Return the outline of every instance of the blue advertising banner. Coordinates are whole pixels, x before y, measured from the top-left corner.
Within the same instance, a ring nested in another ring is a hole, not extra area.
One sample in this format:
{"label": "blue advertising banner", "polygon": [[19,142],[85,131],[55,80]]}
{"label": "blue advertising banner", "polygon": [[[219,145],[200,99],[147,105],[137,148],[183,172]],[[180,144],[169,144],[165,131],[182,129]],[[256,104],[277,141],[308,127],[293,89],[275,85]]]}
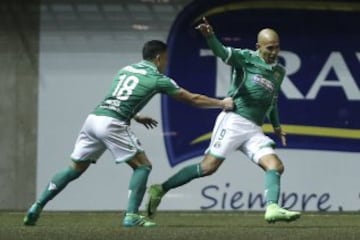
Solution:
{"label": "blue advertising banner", "polygon": [[[360,37],[358,30],[354,25],[360,22],[360,4],[353,2],[344,3],[331,1],[325,3],[314,1],[309,4],[302,1],[280,2],[264,1],[200,1],[193,1],[181,12],[173,25],[168,38],[169,54],[168,75],[176,80],[179,85],[192,91],[221,98],[225,96],[230,79],[231,69],[213,56],[201,34],[194,29],[203,16],[207,16],[209,22],[213,25],[215,33],[224,45],[234,47],[255,49],[256,37],[259,30],[266,27],[274,28],[280,34],[281,44],[280,61],[286,67],[287,73],[279,98],[280,120],[285,131],[288,135],[288,148],[346,151],[351,152],[360,152],[360,51],[359,47]],[[195,108],[175,101],[163,95],[162,100],[162,117],[166,148],[170,165],[174,166],[184,161],[203,154],[208,144],[215,119],[220,110]],[[269,124],[264,124],[264,131],[270,135],[272,130]]]}

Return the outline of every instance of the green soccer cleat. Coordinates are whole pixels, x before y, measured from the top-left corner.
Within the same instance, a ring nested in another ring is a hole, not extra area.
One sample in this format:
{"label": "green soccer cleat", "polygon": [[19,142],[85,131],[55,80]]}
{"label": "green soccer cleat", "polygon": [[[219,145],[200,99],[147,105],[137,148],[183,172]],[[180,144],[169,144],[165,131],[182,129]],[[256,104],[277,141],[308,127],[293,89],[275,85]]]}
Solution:
{"label": "green soccer cleat", "polygon": [[282,208],[277,205],[277,204],[274,203],[267,206],[265,214],[265,220],[269,223],[274,223],[280,221],[284,221],[289,222],[294,221],[299,218],[300,218],[301,214],[300,212],[294,211],[290,211]]}
{"label": "green soccer cleat", "polygon": [[146,220],[144,216],[138,214],[132,213],[126,213],[126,214],[123,220],[123,226],[126,227],[152,227],[156,226],[156,223]]}
{"label": "green soccer cleat", "polygon": [[162,186],[157,184],[158,185],[152,185],[148,190],[148,196],[149,194],[147,205],[146,203],[146,208],[147,214],[149,218],[154,218],[156,214],[157,209],[161,201],[161,200],[165,193],[162,188]]}
{"label": "green soccer cleat", "polygon": [[34,203],[29,209],[27,212],[27,213],[23,220],[24,225],[28,226],[32,226],[36,225],[36,223],[39,217],[42,210],[42,208],[38,203]]}

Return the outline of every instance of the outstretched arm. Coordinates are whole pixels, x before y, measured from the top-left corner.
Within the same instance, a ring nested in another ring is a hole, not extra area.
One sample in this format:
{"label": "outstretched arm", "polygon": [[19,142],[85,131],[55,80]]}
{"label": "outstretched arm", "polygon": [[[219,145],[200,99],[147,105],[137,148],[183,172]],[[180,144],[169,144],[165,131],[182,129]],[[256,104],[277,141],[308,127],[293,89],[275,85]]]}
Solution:
{"label": "outstretched arm", "polygon": [[186,90],[187,89],[180,88],[180,90],[175,94],[171,96],[177,100],[178,100],[200,108],[221,108],[227,110],[232,110],[234,105],[233,100],[231,97],[227,97],[221,100],[219,99],[213,98],[203,95],[195,93],[192,93]]}

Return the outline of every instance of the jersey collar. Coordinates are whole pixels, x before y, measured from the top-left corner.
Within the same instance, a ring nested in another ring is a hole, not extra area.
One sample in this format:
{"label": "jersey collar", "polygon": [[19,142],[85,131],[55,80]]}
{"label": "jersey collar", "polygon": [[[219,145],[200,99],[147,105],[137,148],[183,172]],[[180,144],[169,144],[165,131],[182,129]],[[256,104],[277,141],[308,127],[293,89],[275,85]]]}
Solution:
{"label": "jersey collar", "polygon": [[157,72],[159,72],[155,64],[151,62],[146,60],[143,60],[139,63],[141,64],[152,69]]}

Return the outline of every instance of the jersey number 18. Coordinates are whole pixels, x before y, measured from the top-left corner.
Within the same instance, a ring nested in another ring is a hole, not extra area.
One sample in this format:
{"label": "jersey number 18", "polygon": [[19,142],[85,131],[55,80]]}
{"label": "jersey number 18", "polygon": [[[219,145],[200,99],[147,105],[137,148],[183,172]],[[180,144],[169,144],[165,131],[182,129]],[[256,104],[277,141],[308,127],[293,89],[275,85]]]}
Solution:
{"label": "jersey number 18", "polygon": [[135,76],[132,75],[128,76],[125,74],[123,74],[119,76],[119,81],[113,93],[113,97],[114,96],[119,100],[123,101],[128,99],[131,95],[134,89],[137,85],[139,83],[139,79]]}

